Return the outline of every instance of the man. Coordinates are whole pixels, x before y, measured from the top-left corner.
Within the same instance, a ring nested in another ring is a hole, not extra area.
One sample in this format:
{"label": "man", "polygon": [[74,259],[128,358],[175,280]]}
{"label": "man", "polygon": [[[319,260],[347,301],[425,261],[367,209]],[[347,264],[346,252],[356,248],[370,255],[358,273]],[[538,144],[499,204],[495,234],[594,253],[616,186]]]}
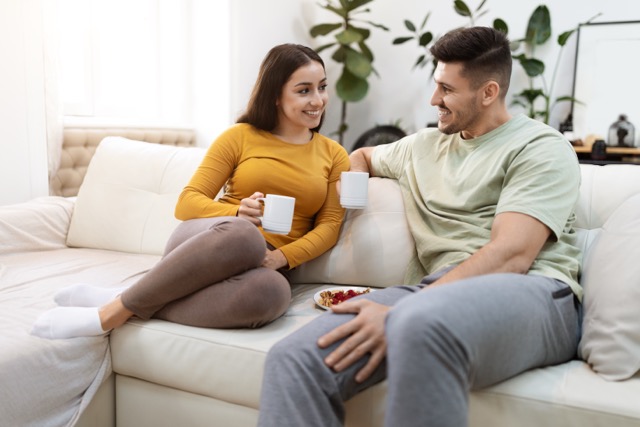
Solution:
{"label": "man", "polygon": [[388,288],[342,303],[274,346],[268,355],[260,408],[259,426],[341,426],[344,418],[343,402],[362,390],[386,378],[389,383],[385,427],[430,426],[467,426],[468,391],[489,386],[532,368],[565,362],[575,356],[580,331],[579,301],[582,292],[577,280],[580,256],[572,227],[580,177],[576,156],[569,143],[556,130],[522,115],[511,117],[505,103],[512,63],[507,36],[490,28],[476,27],[450,31],[430,49],[438,63],[434,76],[436,87],[430,103],[438,108],[438,129],[425,129],[395,143],[360,149],[350,155],[351,169],[398,180],[402,190],[408,222],[418,251],[407,275],[407,283],[416,283],[426,274],[419,285]]}

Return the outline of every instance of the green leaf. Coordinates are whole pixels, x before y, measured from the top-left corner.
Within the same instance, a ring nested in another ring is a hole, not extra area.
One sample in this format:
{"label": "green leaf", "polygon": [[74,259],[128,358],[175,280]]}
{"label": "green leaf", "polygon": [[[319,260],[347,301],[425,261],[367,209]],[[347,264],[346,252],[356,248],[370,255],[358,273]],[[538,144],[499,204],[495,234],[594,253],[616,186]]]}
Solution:
{"label": "green leaf", "polygon": [[368,77],[372,70],[372,65],[368,58],[359,52],[350,49],[346,51],[346,57],[345,66],[354,76],[365,79]]}
{"label": "green leaf", "polygon": [[346,60],[346,55],[347,49],[344,45],[340,45],[340,47],[336,50],[332,56],[332,58],[335,62],[340,63],[344,63]]}
{"label": "green leaf", "polygon": [[343,25],[340,23],[336,23],[332,24],[320,24],[315,26],[310,29],[310,34],[312,37],[323,36],[328,34],[337,29],[341,27]]}
{"label": "green leaf", "polygon": [[526,89],[517,95],[523,98],[531,104],[533,104],[536,99],[541,96],[545,97],[541,89]]}
{"label": "green leaf", "polygon": [[480,11],[485,4],[486,2],[486,0],[482,0],[482,1],[478,7],[476,8],[476,12]]}
{"label": "green leaf", "polygon": [[346,19],[348,15],[348,12],[343,8],[337,8],[329,3],[325,4],[327,5],[320,5],[325,9],[331,11],[340,16],[341,18]]}
{"label": "green leaf", "polygon": [[351,29],[346,29],[336,35],[336,38],[340,44],[344,45],[348,45],[354,43],[360,42],[363,38],[362,34],[358,31]]}
{"label": "green leaf", "polygon": [[366,20],[361,22],[365,22],[370,25],[376,28],[380,29],[384,31],[389,31],[389,28],[381,24],[376,23]]}
{"label": "green leaf", "polygon": [[405,26],[409,31],[414,32],[416,31],[416,28],[412,22],[408,20],[405,20],[404,22]]}
{"label": "green leaf", "polygon": [[414,68],[415,68],[420,65],[422,65],[425,59],[426,55],[422,54],[417,60],[413,67]]}
{"label": "green leaf", "polygon": [[568,40],[575,31],[575,29],[571,30],[564,32],[558,36],[558,43],[560,46],[564,46]]}
{"label": "green leaf", "polygon": [[352,11],[373,1],[374,0],[350,0],[344,3],[347,3],[345,4],[347,11]]}
{"label": "green leaf", "polygon": [[368,29],[364,28],[354,27],[353,26],[349,29],[356,32],[357,32],[362,36],[362,40],[361,41],[368,39],[370,35],[371,31]]}
{"label": "green leaf", "polygon": [[570,96],[562,96],[557,98],[556,98],[555,102],[557,103],[560,102],[569,101],[578,102],[574,97]]}
{"label": "green leaf", "polygon": [[538,59],[532,58],[519,58],[520,63],[529,77],[535,77],[540,75],[544,73],[545,67],[544,63]]}
{"label": "green leaf", "polygon": [[392,44],[395,45],[403,44],[404,43],[415,38],[412,36],[408,36],[410,37],[399,37],[393,40]]}
{"label": "green leaf", "polygon": [[420,30],[424,29],[428,20],[430,16],[431,12],[428,12],[422,22],[421,27],[420,25]]}
{"label": "green leaf", "polygon": [[341,76],[336,83],[336,92],[339,98],[347,102],[357,102],[361,100],[366,96],[369,86],[367,80],[357,77],[352,74],[345,68]]}
{"label": "green leaf", "polygon": [[477,20],[486,14],[489,11],[483,11],[481,12],[477,15],[476,15],[474,19]]}
{"label": "green leaf", "polygon": [[363,42],[357,43],[360,48],[361,53],[372,63],[374,59],[374,56],[372,52],[367,45]]}
{"label": "green leaf", "polygon": [[454,3],[454,10],[460,15],[465,17],[469,17],[472,16],[471,12],[469,8],[464,1],[460,0],[455,0]]}
{"label": "green leaf", "polygon": [[550,13],[547,7],[543,5],[539,5],[534,11],[529,20],[526,35],[526,41],[531,44],[535,44],[540,45],[545,43],[551,35],[551,22]]}
{"label": "green leaf", "polygon": [[333,42],[323,45],[322,45],[314,49],[318,54],[327,49],[337,44],[334,42]]}
{"label": "green leaf", "polygon": [[426,32],[422,34],[419,39],[419,45],[423,47],[425,47],[433,40],[433,36],[431,32]]}
{"label": "green leaf", "polygon": [[508,34],[508,27],[507,23],[503,20],[499,18],[498,18],[493,21],[493,28],[506,34]]}

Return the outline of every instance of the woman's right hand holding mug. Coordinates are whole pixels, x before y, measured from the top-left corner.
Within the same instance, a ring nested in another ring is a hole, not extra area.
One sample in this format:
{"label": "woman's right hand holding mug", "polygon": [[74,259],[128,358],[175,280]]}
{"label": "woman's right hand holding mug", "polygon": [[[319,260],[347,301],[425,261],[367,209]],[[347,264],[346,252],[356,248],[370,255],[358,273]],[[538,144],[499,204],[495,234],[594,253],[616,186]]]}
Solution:
{"label": "woman's right hand holding mug", "polygon": [[257,226],[261,226],[261,220],[263,204],[257,199],[265,197],[263,193],[256,192],[249,197],[241,200],[240,205],[237,216],[248,220]]}

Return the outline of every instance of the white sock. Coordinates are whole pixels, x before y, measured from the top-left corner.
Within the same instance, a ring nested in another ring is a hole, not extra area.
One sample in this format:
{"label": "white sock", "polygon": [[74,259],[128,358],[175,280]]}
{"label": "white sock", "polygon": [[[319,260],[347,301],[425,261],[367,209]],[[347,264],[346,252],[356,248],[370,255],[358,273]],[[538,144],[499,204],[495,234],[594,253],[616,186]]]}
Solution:
{"label": "white sock", "polygon": [[94,285],[80,283],[66,287],[60,290],[54,297],[55,302],[60,306],[67,307],[99,307],[112,300],[124,291],[127,287],[114,288],[93,286]]}
{"label": "white sock", "polygon": [[48,339],[62,339],[79,337],[98,336],[107,333],[102,329],[99,315],[98,308],[73,307],[57,307],[40,315],[34,324],[30,334]]}

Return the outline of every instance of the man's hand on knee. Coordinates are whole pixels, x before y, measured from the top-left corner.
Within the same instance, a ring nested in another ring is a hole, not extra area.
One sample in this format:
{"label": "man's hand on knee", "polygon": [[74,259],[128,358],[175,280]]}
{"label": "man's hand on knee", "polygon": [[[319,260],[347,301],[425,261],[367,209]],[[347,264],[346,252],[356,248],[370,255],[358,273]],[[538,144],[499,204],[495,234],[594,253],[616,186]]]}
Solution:
{"label": "man's hand on knee", "polygon": [[334,313],[355,313],[356,317],[319,338],[318,344],[321,348],[325,348],[342,339],[346,340],[325,358],[325,363],[337,372],[342,371],[370,353],[370,358],[362,369],[358,371],[355,378],[356,382],[363,382],[371,375],[383,360],[386,354],[385,320],[390,307],[364,299],[352,301],[347,301],[332,307]]}

